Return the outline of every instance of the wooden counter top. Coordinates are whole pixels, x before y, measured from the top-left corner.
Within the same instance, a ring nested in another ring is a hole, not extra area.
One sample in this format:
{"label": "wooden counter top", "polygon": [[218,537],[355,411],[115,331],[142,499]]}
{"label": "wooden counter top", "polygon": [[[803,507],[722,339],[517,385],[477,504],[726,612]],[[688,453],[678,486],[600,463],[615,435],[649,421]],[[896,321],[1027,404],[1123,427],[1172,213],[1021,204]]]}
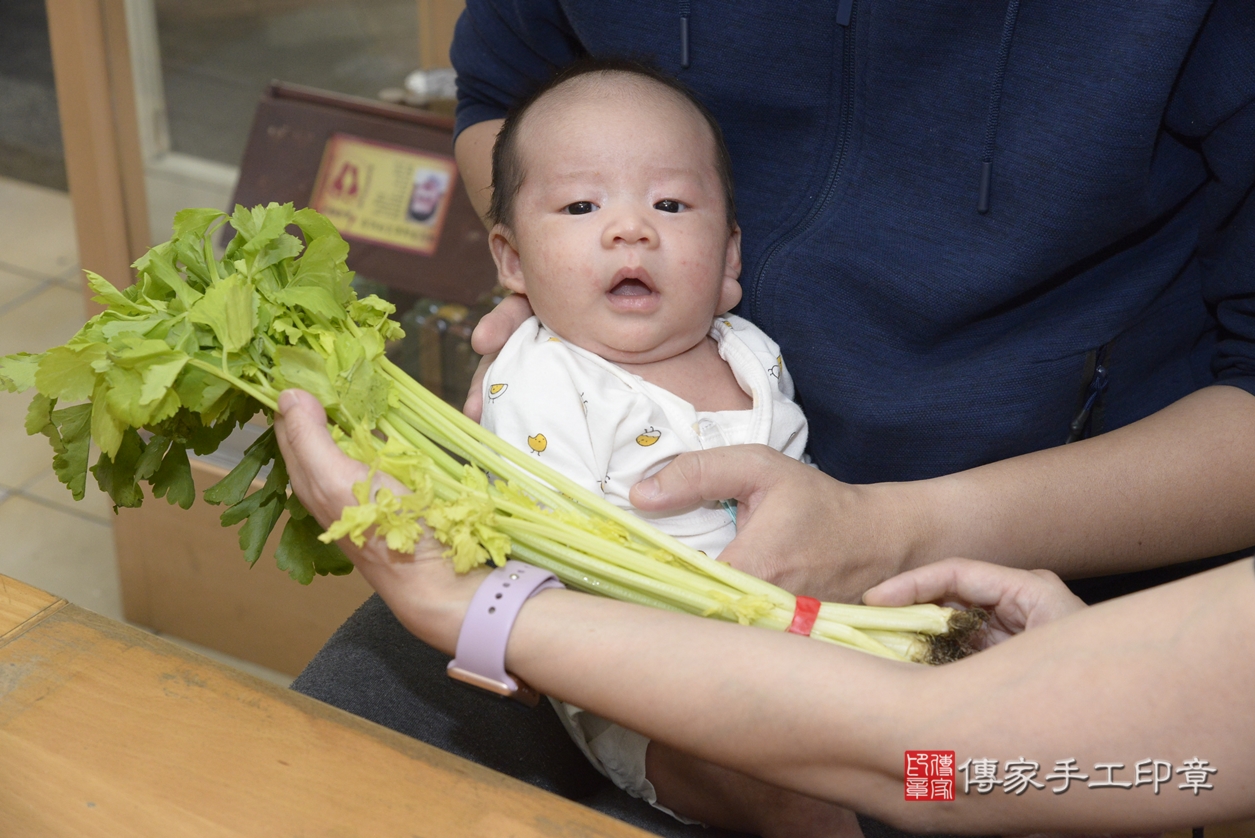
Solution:
{"label": "wooden counter top", "polygon": [[0,575],[0,835],[16,836],[419,836],[437,838],[500,836],[645,836],[645,832],[316,701],[223,666],[135,628],[104,618]]}
{"label": "wooden counter top", "polygon": [[65,605],[66,601],[38,589],[4,576],[0,574],[0,645],[12,635],[16,635],[28,623],[32,624]]}

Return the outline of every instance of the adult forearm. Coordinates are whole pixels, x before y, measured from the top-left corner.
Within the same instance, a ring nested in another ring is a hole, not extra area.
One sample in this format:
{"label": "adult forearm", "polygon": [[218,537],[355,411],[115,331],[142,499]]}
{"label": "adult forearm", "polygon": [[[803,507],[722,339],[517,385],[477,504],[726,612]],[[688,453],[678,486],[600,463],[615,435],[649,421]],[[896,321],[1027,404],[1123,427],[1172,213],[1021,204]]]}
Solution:
{"label": "adult forearm", "polygon": [[1141,421],[1091,439],[1022,456],[919,484],[903,484],[904,490],[926,498],[916,507],[928,509],[926,531],[906,563],[909,567],[957,554],[1025,568],[1050,568],[1066,578],[1123,572],[1224,553],[1255,544],[1255,409],[1255,397],[1234,387],[1215,386],[1203,389]]}
{"label": "adult forearm", "polygon": [[463,183],[473,206],[487,226],[491,226],[486,217],[492,193],[492,148],[502,119],[485,121],[469,126],[460,133],[455,144],[455,155]]}
{"label": "adult forearm", "polygon": [[[891,695],[907,695],[906,684],[923,670],[844,650],[801,637],[648,609],[570,592],[556,591],[539,595],[524,608],[513,630],[507,654],[507,666],[542,691],[580,705],[646,735],[657,743],[770,782],[778,781],[799,757],[815,756],[808,742],[808,718],[816,707],[832,702],[844,704],[845,694],[856,692],[855,683],[871,681],[889,685]],[[864,767],[893,778],[900,756]],[[871,755],[880,749],[869,736],[860,752]],[[845,747],[842,759],[856,760],[860,749]]]}
{"label": "adult forearm", "polygon": [[[1175,827],[1255,816],[1255,733],[1238,719],[1255,687],[1249,652],[1255,645],[1255,579],[1248,561],[1071,615],[957,664],[933,669],[899,665],[796,637],[641,609],[565,592],[544,593],[523,610],[511,640],[507,663],[535,686],[635,729],[662,743],[768,782],[859,809],[909,829],[993,832],[1043,829],[1121,831]],[[1039,783],[1059,761],[1072,758],[1091,781],[1105,778],[1093,765],[1115,761],[1126,766],[1116,780],[1132,780],[1135,762],[1152,757],[1180,765],[1192,756],[1207,760],[1221,772],[1211,778],[1214,788],[1197,796],[1178,789],[1179,775],[1156,796],[1149,787],[1099,790],[1078,783],[1065,795],[1030,787],[1024,795],[961,793],[952,805],[904,802],[902,775],[903,751],[910,749],[954,750],[958,758],[1028,759],[1040,763]]]}

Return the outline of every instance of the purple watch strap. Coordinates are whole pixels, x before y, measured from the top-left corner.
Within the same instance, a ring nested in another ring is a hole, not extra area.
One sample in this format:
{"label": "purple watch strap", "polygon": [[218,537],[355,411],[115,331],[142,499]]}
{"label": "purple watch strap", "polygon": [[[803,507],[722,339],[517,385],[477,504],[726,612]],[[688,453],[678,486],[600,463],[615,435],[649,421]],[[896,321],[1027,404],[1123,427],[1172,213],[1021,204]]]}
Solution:
{"label": "purple watch strap", "polygon": [[[504,696],[518,697],[530,703],[535,703],[535,693],[507,673],[504,666],[506,649],[512,627],[524,603],[541,590],[564,587],[553,573],[519,561],[509,560],[503,567],[493,570],[477,590],[471,602],[459,633],[455,657],[447,666],[447,673],[454,678]],[[521,690],[528,694],[519,695]]]}

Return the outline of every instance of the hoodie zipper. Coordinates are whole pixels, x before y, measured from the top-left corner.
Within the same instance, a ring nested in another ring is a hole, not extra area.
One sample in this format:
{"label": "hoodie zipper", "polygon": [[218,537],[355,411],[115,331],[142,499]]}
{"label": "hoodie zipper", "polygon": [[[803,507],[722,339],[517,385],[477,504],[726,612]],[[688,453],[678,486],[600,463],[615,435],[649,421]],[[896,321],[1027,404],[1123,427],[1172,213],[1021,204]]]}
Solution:
{"label": "hoodie zipper", "polygon": [[837,24],[843,27],[848,27],[850,23],[852,14],[852,9],[854,0],[839,0],[837,11]]}
{"label": "hoodie zipper", "polygon": [[984,214],[988,212],[990,205],[990,195],[992,183],[992,163],[998,127],[1003,86],[1010,48],[1018,16],[1020,0],[1008,0],[992,83],[989,95],[985,130],[983,142],[978,193],[977,213]]}
{"label": "hoodie zipper", "polygon": [[782,248],[798,238],[812,226],[829,204],[834,193],[838,175],[843,167],[851,131],[854,93],[854,58],[857,0],[840,0],[837,10],[837,23],[844,28],[843,43],[840,114],[838,120],[838,140],[833,162],[825,181],[819,202],[815,204],[802,222],[772,244],[754,278],[750,294],[750,311],[755,319],[760,317],[759,307],[761,303],[763,280],[773,260]]}

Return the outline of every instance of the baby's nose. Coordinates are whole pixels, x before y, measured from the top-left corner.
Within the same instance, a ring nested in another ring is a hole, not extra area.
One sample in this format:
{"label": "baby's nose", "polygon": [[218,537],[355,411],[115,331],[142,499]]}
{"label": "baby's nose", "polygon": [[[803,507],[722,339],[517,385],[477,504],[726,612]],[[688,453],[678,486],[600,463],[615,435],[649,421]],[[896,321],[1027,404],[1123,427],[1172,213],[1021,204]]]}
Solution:
{"label": "baby's nose", "polygon": [[657,232],[647,219],[637,212],[624,212],[617,215],[607,227],[603,236],[603,242],[606,246],[611,247],[622,244],[654,244],[657,240]]}

